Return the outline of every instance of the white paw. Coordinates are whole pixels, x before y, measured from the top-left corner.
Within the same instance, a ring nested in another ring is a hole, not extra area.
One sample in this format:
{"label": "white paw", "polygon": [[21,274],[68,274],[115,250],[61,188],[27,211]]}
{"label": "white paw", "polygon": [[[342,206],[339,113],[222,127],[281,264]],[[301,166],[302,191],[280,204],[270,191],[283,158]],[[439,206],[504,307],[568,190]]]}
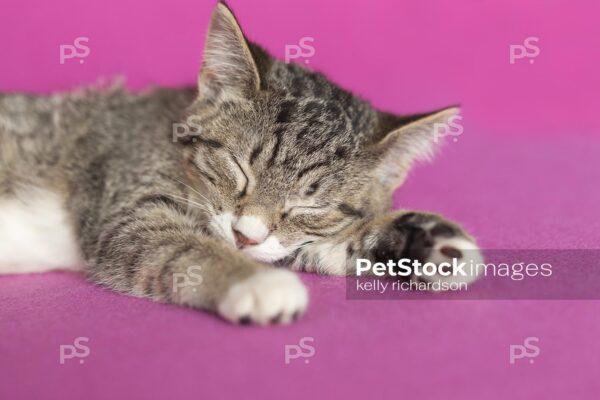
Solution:
{"label": "white paw", "polygon": [[306,288],[297,276],[288,270],[272,269],[266,269],[232,286],[218,305],[218,313],[229,321],[242,324],[255,323],[263,325],[278,323],[290,323],[304,313],[308,304],[308,293]]}
{"label": "white paw", "polygon": [[439,237],[434,239],[434,243],[430,256],[424,261],[439,264],[444,262],[452,264],[453,258],[457,258],[457,263],[465,263],[464,271],[466,276],[460,274],[447,276],[437,275],[425,278],[426,281],[438,281],[452,283],[471,283],[477,279],[480,271],[478,268],[471,268],[471,265],[475,266],[484,262],[482,254],[476,244],[462,237]]}

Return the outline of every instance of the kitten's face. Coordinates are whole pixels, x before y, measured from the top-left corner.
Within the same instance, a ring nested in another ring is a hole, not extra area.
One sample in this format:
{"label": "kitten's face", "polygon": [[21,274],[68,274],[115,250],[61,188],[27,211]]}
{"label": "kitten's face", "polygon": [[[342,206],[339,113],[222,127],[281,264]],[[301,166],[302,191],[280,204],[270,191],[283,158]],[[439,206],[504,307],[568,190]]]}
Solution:
{"label": "kitten's face", "polygon": [[246,40],[230,11],[220,2],[214,12],[206,43],[197,101],[190,107],[185,121],[195,133],[183,139],[186,170],[202,196],[197,198],[209,216],[212,234],[221,236],[253,258],[269,262],[285,258],[307,244],[331,239],[353,224],[381,213],[389,207],[392,192],[403,180],[412,162],[428,153],[434,138],[433,124],[443,122],[457,111],[451,109],[425,116],[421,115],[401,118],[377,111],[365,102],[338,87],[323,76],[296,65],[283,64]]}
{"label": "kitten's face", "polygon": [[373,187],[371,153],[362,149],[356,124],[336,99],[320,99],[312,97],[295,98],[279,96],[271,92],[256,96],[252,99],[230,100],[215,107],[207,104],[198,104],[193,117],[202,128],[188,156],[190,173],[202,183],[212,222],[213,232],[227,239],[253,258],[270,262],[287,257],[302,245],[331,237],[359,219],[375,213],[382,204],[371,201],[371,192],[382,192]]}

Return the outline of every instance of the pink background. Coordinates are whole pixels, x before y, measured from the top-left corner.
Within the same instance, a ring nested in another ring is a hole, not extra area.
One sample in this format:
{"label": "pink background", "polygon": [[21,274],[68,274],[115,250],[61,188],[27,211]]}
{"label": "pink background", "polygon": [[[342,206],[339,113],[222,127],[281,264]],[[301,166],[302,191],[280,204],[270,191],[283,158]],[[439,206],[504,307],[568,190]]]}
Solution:
{"label": "pink background", "polygon": [[[312,295],[309,313],[294,326],[267,329],[233,327],[207,314],[118,295],[94,286],[75,274],[52,273],[43,275],[0,276],[0,399],[42,398],[85,399],[108,398],[287,398],[292,399],[339,398],[498,399],[598,399],[600,320],[596,301],[346,301],[344,279],[303,275]],[[600,1],[507,0],[489,1],[374,0],[229,1],[232,6],[248,36],[283,58],[285,44],[296,44],[301,37],[313,36],[316,53],[309,64],[379,106],[397,112],[421,111],[458,102],[464,105],[464,132],[455,143],[450,141],[433,165],[417,169],[396,195],[396,206],[435,211],[462,222],[485,249],[532,249],[597,248],[600,241],[599,135]],[[150,84],[173,85],[194,84],[212,1],[55,0],[51,1],[3,0],[0,6],[0,90],[52,92],[94,82],[101,76],[125,75],[130,87],[138,90]],[[61,366],[58,362],[58,347],[80,336],[90,337],[91,354],[82,365],[75,360]],[[530,336],[540,337],[541,354],[532,365],[525,360],[509,365],[508,348]],[[77,36],[88,36],[91,53],[82,65],[75,59],[59,65],[59,44],[71,44]],[[541,52],[532,65],[526,58],[509,64],[509,44],[520,44],[528,36],[538,37]],[[283,347],[313,336],[316,354],[306,365],[301,358],[286,366]],[[598,264],[587,266],[596,272],[589,279],[599,279]]]}
{"label": "pink background", "polygon": [[[598,133],[600,125],[597,115],[600,84],[600,32],[598,20],[600,3],[594,0],[423,1],[413,0],[391,1],[328,0],[282,1],[274,0],[234,1],[230,3],[248,36],[262,44],[278,57],[283,57],[285,44],[296,44],[301,37],[313,37],[316,53],[309,64],[379,106],[397,112],[415,111],[456,103],[464,104],[464,127],[478,126],[482,131],[509,134],[531,132],[546,135],[553,133],[584,134]],[[110,0],[79,1],[75,0],[3,0],[0,12],[0,41],[1,57],[0,90],[55,91],[93,82],[100,76],[124,75],[132,88],[141,88],[150,84],[175,85],[195,83],[208,18],[215,1],[189,0],[164,1]],[[79,36],[88,37],[91,54],[82,65],[74,59],[59,65],[59,45],[72,43]],[[525,58],[509,64],[509,45],[522,43],[529,36],[538,37],[541,52],[532,65]]]}

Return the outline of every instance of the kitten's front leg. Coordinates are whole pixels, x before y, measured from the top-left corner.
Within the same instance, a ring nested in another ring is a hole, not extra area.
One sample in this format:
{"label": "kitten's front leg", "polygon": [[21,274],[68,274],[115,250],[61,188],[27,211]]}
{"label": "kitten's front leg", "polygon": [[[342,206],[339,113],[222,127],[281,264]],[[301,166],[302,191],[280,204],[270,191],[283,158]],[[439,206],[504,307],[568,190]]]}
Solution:
{"label": "kitten's front leg", "polygon": [[[407,211],[396,211],[358,224],[340,236],[332,239],[330,243],[316,247],[318,256],[305,258],[319,262],[321,272],[339,274],[343,273],[355,275],[358,259],[368,259],[371,263],[380,262],[386,263],[390,260],[397,261],[404,258],[412,260],[417,260],[421,263],[431,262],[438,265],[444,262],[452,263],[453,259],[458,263],[475,264],[483,262],[483,257],[473,238],[468,235],[460,226],[435,214]],[[473,282],[477,277],[465,269],[467,275],[449,276],[413,276],[409,278],[427,281],[460,282]],[[317,251],[324,248],[328,251]]]}
{"label": "kitten's front leg", "polygon": [[103,222],[97,238],[89,242],[87,248],[90,277],[94,280],[115,289],[132,295],[214,311],[234,323],[255,323],[262,324],[291,322],[304,312],[308,301],[307,290],[296,275],[289,271],[271,268],[253,261],[222,240],[208,236],[200,227],[165,196],[148,196],[137,201],[134,206],[122,210]]}

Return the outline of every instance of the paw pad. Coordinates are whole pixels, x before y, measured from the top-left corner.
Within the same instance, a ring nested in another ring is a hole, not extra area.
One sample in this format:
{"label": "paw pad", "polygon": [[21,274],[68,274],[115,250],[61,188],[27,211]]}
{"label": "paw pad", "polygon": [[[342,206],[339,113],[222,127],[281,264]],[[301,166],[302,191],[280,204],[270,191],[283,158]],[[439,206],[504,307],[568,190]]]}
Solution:
{"label": "paw pad", "polygon": [[463,255],[461,251],[455,248],[449,246],[445,246],[441,248],[440,247],[440,252],[444,255],[450,258],[454,258],[461,259]]}

